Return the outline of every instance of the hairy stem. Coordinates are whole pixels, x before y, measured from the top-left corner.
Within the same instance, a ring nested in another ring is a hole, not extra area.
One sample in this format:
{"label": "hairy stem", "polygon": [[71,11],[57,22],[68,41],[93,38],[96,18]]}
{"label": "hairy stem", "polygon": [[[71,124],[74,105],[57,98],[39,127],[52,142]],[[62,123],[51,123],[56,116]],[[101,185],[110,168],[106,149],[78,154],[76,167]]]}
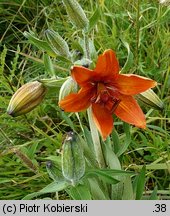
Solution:
{"label": "hairy stem", "polygon": [[98,132],[93,119],[92,116],[92,111],[91,107],[87,110],[89,122],[91,133],[94,146],[94,148],[96,156],[97,161],[100,168],[104,168],[105,167],[105,163],[102,150],[100,141]]}
{"label": "hairy stem", "polygon": [[90,60],[90,56],[89,47],[88,34],[87,36],[85,32],[83,32],[84,39],[85,49],[85,54],[86,58]]}

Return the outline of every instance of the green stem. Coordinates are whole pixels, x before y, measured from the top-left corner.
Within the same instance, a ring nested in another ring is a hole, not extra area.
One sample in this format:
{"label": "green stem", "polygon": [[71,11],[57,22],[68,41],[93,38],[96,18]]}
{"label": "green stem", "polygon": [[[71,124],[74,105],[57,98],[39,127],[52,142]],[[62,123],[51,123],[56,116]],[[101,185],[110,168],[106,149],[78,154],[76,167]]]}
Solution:
{"label": "green stem", "polygon": [[[88,117],[91,133],[94,146],[95,153],[96,157],[96,159],[100,168],[104,168],[105,166],[105,161],[103,156],[103,152],[102,150],[100,141],[98,131],[94,122],[92,115],[92,111],[91,107],[87,109]],[[90,60],[89,43],[88,39],[88,35],[83,31],[84,41],[85,47],[85,51],[84,49],[86,57],[86,58]]]}
{"label": "green stem", "polygon": [[[91,133],[94,146],[95,153],[96,157],[96,159],[100,168],[104,168],[105,166],[105,161],[103,156],[103,152],[102,150],[100,141],[98,131],[94,122],[92,115],[92,111],[91,107],[87,109],[88,117]],[[86,58],[90,60],[89,43],[88,39],[88,35],[83,30],[84,42],[85,46],[85,50],[84,50]]]}
{"label": "green stem", "polygon": [[88,116],[90,128],[93,142],[94,146],[94,148],[96,156],[97,161],[100,168],[104,168],[105,167],[105,163],[102,150],[100,141],[98,132],[96,126],[92,117],[92,111],[91,107],[87,109]]}
{"label": "green stem", "polygon": [[84,40],[85,48],[85,52],[86,58],[90,60],[90,53],[89,48],[88,35],[85,35],[87,34],[83,31]]}

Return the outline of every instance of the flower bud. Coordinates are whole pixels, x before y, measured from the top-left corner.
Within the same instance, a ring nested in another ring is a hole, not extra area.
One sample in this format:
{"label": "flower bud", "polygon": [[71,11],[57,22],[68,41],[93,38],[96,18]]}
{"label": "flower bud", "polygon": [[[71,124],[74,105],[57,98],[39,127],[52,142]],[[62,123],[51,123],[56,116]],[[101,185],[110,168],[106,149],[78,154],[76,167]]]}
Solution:
{"label": "flower bud", "polygon": [[77,86],[76,82],[71,78],[73,77],[69,77],[63,84],[60,89],[59,94],[59,101],[60,101],[66,96],[73,92],[77,92]]}
{"label": "flower bud", "polygon": [[62,172],[64,177],[68,180],[74,185],[77,183],[84,174],[85,172],[85,161],[79,138],[72,132],[68,132],[63,144],[62,155]]}
{"label": "flower bud", "polygon": [[75,0],[63,0],[63,2],[66,8],[67,13],[72,23],[78,28],[83,29],[87,27],[89,22],[82,8],[79,3]]}
{"label": "flower bud", "polygon": [[160,99],[154,92],[152,89],[150,89],[148,90],[137,95],[136,94],[137,99],[141,100],[141,101],[147,105],[148,105],[154,108],[162,110],[164,108],[164,104],[163,103]]}
{"label": "flower bud", "polygon": [[14,117],[27,113],[34,109],[34,108],[40,104],[44,97],[46,92],[46,87],[41,83],[37,81],[35,81],[23,85],[23,86],[18,89],[12,97],[8,106],[7,111],[8,114]]}
{"label": "flower bud", "polygon": [[66,41],[56,32],[52,30],[49,30],[49,29],[45,31],[45,33],[46,39],[49,45],[54,52],[58,55],[64,56],[65,57],[69,57],[70,53],[69,52],[69,48]]}

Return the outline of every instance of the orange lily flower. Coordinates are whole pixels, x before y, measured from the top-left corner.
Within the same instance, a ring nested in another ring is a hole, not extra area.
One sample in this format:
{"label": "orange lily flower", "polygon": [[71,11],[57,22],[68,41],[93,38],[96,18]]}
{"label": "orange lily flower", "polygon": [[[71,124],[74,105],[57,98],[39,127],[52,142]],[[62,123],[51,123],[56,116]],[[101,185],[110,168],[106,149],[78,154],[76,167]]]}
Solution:
{"label": "orange lily flower", "polygon": [[82,66],[74,66],[71,70],[71,75],[81,88],[77,93],[72,93],[67,96],[59,102],[59,106],[66,112],[79,112],[84,110],[91,106],[92,106],[92,113],[94,121],[102,137],[104,141],[112,131],[113,125],[113,113],[122,120],[130,124],[132,124],[140,128],[146,128],[146,122],[145,117],[141,109],[136,101],[133,96],[142,92],[157,85],[155,81],[144,77],[132,74],[119,74],[119,64],[115,54],[111,49],[109,49],[99,56],[97,62],[95,69],[91,70]]}

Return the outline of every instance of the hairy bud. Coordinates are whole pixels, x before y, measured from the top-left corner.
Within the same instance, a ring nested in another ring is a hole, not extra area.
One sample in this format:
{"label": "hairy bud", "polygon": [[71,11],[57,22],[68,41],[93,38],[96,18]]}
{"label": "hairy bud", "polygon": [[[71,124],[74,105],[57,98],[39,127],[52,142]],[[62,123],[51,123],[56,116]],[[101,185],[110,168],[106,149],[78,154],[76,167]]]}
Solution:
{"label": "hairy bud", "polygon": [[63,2],[66,8],[67,13],[72,23],[78,28],[83,29],[87,27],[89,22],[82,8],[76,0],[63,0]]}
{"label": "hairy bud", "polygon": [[65,178],[66,179],[68,180],[74,185],[79,181],[84,174],[85,172],[85,161],[84,157],[83,152],[80,141],[78,137],[75,133],[71,132],[68,132],[63,144],[62,161],[62,173]]}
{"label": "hairy bud", "polygon": [[49,30],[49,29],[45,31],[45,33],[46,39],[48,43],[51,48],[56,54],[61,55],[67,57],[69,57],[70,53],[69,52],[69,48],[67,42],[56,32],[52,30]]}

